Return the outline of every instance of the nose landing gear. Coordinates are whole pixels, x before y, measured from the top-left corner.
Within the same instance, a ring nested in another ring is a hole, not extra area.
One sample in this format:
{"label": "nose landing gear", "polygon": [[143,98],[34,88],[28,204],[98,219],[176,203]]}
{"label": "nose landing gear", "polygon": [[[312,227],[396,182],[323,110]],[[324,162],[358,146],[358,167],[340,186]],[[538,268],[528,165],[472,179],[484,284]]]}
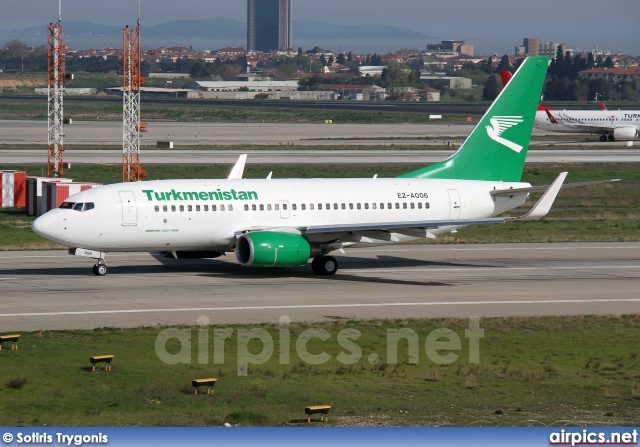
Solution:
{"label": "nose landing gear", "polygon": [[108,268],[106,263],[104,259],[100,259],[98,263],[93,266],[92,270],[94,275],[99,276],[104,276],[108,273]]}

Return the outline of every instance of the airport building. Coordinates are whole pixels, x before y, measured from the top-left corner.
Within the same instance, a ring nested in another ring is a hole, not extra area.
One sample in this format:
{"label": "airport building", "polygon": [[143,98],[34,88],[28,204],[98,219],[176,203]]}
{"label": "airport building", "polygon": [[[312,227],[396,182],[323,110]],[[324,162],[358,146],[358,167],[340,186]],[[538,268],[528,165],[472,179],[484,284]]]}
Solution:
{"label": "airport building", "polygon": [[247,7],[247,49],[250,51],[259,51],[268,52],[279,49],[284,48],[288,49],[292,48],[292,27],[291,0],[248,0]]}

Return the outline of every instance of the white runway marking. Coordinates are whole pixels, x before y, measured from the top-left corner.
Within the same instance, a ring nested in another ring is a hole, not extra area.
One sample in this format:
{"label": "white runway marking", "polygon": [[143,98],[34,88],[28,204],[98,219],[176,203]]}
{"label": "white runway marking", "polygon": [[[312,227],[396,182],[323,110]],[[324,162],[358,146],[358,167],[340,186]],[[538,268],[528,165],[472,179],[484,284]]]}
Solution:
{"label": "white runway marking", "polygon": [[640,269],[640,266],[622,266],[610,265],[608,266],[557,266],[535,267],[492,267],[492,266],[468,268],[410,268],[372,269],[352,269],[344,268],[339,271],[348,271],[354,273],[377,273],[400,272],[429,272],[433,273],[442,272],[480,271],[498,270],[519,271],[552,270],[588,270],[619,269]]}
{"label": "white runway marking", "polygon": [[0,317],[54,316],[64,316],[104,314],[123,314],[146,313],[175,312],[212,311],[235,311],[258,310],[278,310],[354,308],[389,307],[420,306],[444,306],[477,305],[514,304],[518,305],[535,304],[555,304],[564,303],[568,304],[589,303],[640,302],[640,298],[636,299],[628,299],[556,300],[542,300],[496,301],[468,301],[446,302],[381,303],[357,304],[298,305],[280,306],[264,306],[230,307],[188,308],[175,308],[128,310],[88,311],[66,312],[48,312],[0,314]]}

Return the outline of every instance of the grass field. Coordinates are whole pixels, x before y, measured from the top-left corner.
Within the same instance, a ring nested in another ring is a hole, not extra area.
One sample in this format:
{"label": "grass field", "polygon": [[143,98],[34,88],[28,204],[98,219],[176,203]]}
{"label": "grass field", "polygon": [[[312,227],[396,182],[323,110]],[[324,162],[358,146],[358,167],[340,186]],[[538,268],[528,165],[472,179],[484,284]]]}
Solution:
{"label": "grass field", "polygon": [[[550,214],[543,220],[495,226],[474,226],[461,229],[457,234],[444,236],[434,240],[426,239],[422,243],[461,243],[537,242],[640,241],[640,165],[632,164],[563,164],[527,165],[523,174],[523,181],[536,185],[550,184],[559,172],[566,170],[571,172],[566,182],[577,182],[620,178],[623,182],[564,190],[559,195]],[[245,173],[248,178],[263,178],[272,171],[275,178],[299,177],[308,178],[370,177],[374,174],[384,177],[392,177],[419,167],[404,165],[369,165],[285,166],[279,165],[267,166],[247,165]],[[25,217],[22,210],[12,209],[0,209],[0,250],[61,248],[34,234],[30,228],[33,218]],[[169,166],[148,165],[148,179],[189,178],[226,178],[230,169],[228,165],[196,166],[173,165]],[[117,165],[76,165],[66,174],[78,181],[93,181],[103,183],[121,182],[121,167]],[[0,166],[0,169],[25,169],[29,175],[41,175],[43,167],[31,166],[16,167]],[[511,214],[515,215],[527,212],[525,208]]]}
{"label": "grass field", "polygon": [[[163,328],[111,329],[22,333],[18,351],[0,351],[0,409],[3,414],[3,425],[66,426],[216,426],[225,423],[259,426],[306,425],[303,407],[316,404],[332,405],[328,424],[340,426],[573,426],[636,425],[640,417],[640,349],[636,343],[640,324],[638,316],[595,317],[572,317],[513,318],[485,319],[479,324],[485,335],[479,339],[479,364],[469,363],[470,339],[465,338],[466,320],[382,320],[364,321],[328,320],[321,324],[292,323],[286,334],[276,325],[176,328],[184,338],[182,346],[175,337],[157,351],[172,356],[184,355],[182,363],[167,365],[159,359],[155,346]],[[426,355],[426,339],[435,329],[451,329],[460,340],[459,348],[439,350],[437,355],[459,355],[453,363],[442,365],[442,358]],[[295,347],[303,332],[307,335],[324,330],[329,339],[311,338],[306,349],[310,355],[328,354],[329,360],[313,365]],[[398,361],[394,362],[386,349],[396,345],[386,330],[415,331],[418,349],[412,352],[406,339],[397,343]],[[112,372],[90,372],[89,355],[115,354]],[[255,365],[265,345],[255,337],[249,341],[238,334],[249,329],[273,340],[274,352]],[[190,380],[218,377],[214,395],[193,394]],[[227,329],[233,334],[225,341],[223,362],[219,356],[220,339],[214,331]],[[247,360],[246,377],[239,373],[239,357]],[[289,354],[289,362],[279,362],[282,351]],[[349,333],[351,345],[337,339]],[[290,340],[289,349],[283,348],[282,340]]]}

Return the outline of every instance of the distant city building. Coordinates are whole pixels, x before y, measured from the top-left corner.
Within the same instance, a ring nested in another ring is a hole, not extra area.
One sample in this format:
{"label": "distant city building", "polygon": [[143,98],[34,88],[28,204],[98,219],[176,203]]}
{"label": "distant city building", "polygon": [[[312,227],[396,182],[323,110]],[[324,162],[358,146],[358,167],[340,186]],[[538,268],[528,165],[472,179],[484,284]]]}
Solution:
{"label": "distant city building", "polygon": [[558,48],[562,47],[564,56],[568,50],[573,57],[573,48],[570,48],[567,44],[551,42],[541,43],[539,38],[524,38],[523,45],[515,47],[515,55],[518,56],[526,55],[531,56],[546,56],[552,58],[556,56]]}
{"label": "distant city building", "polygon": [[578,74],[581,79],[602,79],[613,83],[628,82],[634,84],[637,91],[640,91],[640,69],[639,65],[634,67],[626,68],[597,68],[581,71]]}
{"label": "distant city building", "polygon": [[248,0],[247,7],[247,49],[250,51],[259,51],[268,52],[279,49],[284,48],[288,49],[292,48],[292,27],[291,0]]}
{"label": "distant city building", "polygon": [[521,55],[536,56],[540,55],[540,38],[524,38],[522,46],[515,47],[515,55]]}
{"label": "distant city building", "polygon": [[437,44],[427,44],[427,51],[449,51],[456,52],[461,55],[472,56],[474,55],[474,45],[468,43],[468,41],[460,40],[445,40]]}

